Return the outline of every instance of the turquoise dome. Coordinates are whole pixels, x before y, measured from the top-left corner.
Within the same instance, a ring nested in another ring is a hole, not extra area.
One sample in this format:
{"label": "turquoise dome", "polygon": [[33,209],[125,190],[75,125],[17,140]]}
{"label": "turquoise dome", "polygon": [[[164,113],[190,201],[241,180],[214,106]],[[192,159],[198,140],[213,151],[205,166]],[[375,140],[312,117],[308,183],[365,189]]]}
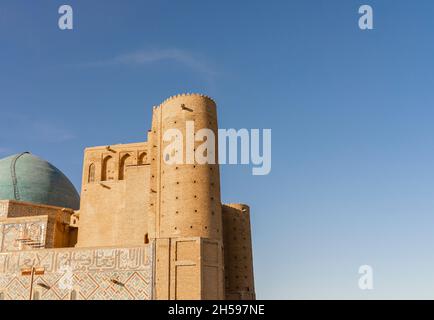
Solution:
{"label": "turquoise dome", "polygon": [[75,210],[79,209],[80,200],[79,195],[70,180],[58,169],[46,161],[29,153],[26,152],[0,159],[0,200],[14,200],[74,209]]}

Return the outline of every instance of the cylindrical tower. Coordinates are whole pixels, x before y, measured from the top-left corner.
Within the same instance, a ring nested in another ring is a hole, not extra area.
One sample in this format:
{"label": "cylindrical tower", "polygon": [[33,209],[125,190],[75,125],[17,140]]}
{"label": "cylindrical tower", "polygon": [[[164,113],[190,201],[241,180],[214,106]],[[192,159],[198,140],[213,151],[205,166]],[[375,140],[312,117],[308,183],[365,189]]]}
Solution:
{"label": "cylindrical tower", "polygon": [[[155,237],[164,238],[189,237],[199,237],[222,241],[222,226],[219,167],[217,163],[217,129],[216,103],[207,96],[196,94],[182,94],[168,99],[154,109],[153,127],[150,134],[151,150],[151,212],[154,212]],[[194,141],[194,133],[203,128],[209,129],[214,133],[215,164],[198,164],[188,151],[195,151],[205,141]],[[181,133],[182,141],[182,163],[167,164],[168,157],[180,156],[178,154],[164,154],[165,149],[174,141],[163,141],[164,133],[171,129],[176,129]]]}
{"label": "cylindrical tower", "polygon": [[225,275],[225,291],[227,300],[248,300],[255,299],[252,248],[250,218],[250,208],[244,204],[230,204],[222,206],[224,237],[224,253]]}

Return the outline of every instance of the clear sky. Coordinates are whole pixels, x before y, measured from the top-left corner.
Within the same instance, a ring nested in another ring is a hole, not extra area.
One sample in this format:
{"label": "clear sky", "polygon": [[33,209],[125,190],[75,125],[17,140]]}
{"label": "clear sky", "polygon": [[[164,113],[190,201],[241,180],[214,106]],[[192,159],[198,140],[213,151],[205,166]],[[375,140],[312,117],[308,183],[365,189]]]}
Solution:
{"label": "clear sky", "polygon": [[[272,128],[272,172],[266,176],[252,176],[250,166],[222,166],[222,196],[224,202],[243,202],[251,205],[257,298],[434,298],[434,2],[402,0],[266,1],[140,1],[43,1],[1,0],[0,8],[0,157],[28,150],[57,165],[80,190],[83,150],[87,146],[144,141],[150,125],[152,107],[171,95],[183,92],[200,92],[211,96],[218,102],[220,128]],[[59,5],[71,4],[74,10],[74,31],[60,31],[57,26]],[[358,288],[358,267],[365,264],[372,265],[374,272],[374,290],[364,292]],[[362,31],[358,28],[358,7],[367,3],[374,8],[374,30]]]}

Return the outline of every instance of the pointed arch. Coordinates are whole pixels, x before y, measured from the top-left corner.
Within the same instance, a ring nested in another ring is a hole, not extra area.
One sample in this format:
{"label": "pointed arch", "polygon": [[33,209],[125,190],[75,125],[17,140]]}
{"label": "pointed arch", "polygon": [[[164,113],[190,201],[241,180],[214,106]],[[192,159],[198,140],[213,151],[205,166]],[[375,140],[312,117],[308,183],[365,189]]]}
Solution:
{"label": "pointed arch", "polygon": [[92,163],[89,165],[88,174],[88,183],[90,183],[95,182],[95,165],[96,164]]}
{"label": "pointed arch", "polygon": [[138,163],[139,165],[143,165],[147,163],[147,153],[145,152],[143,152],[139,154]]}
{"label": "pointed arch", "polygon": [[114,180],[115,166],[114,159],[112,156],[108,155],[103,160],[102,171],[101,180],[103,181]]}
{"label": "pointed arch", "polygon": [[121,157],[120,161],[119,172],[119,180],[123,180],[125,179],[126,167],[131,164],[131,162],[132,158],[130,154],[125,154]]}

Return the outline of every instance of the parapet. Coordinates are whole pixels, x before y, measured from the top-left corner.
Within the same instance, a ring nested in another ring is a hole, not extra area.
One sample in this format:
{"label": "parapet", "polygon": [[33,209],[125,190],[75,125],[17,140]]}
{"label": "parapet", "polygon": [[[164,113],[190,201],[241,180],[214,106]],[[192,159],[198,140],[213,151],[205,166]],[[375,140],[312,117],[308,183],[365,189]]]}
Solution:
{"label": "parapet", "polygon": [[204,98],[210,101],[216,106],[216,102],[210,97],[206,95],[198,93],[181,93],[183,94],[179,94],[172,96],[171,96],[163,101],[160,105],[160,107],[164,105],[170,101],[178,98],[187,97],[199,97]]}

